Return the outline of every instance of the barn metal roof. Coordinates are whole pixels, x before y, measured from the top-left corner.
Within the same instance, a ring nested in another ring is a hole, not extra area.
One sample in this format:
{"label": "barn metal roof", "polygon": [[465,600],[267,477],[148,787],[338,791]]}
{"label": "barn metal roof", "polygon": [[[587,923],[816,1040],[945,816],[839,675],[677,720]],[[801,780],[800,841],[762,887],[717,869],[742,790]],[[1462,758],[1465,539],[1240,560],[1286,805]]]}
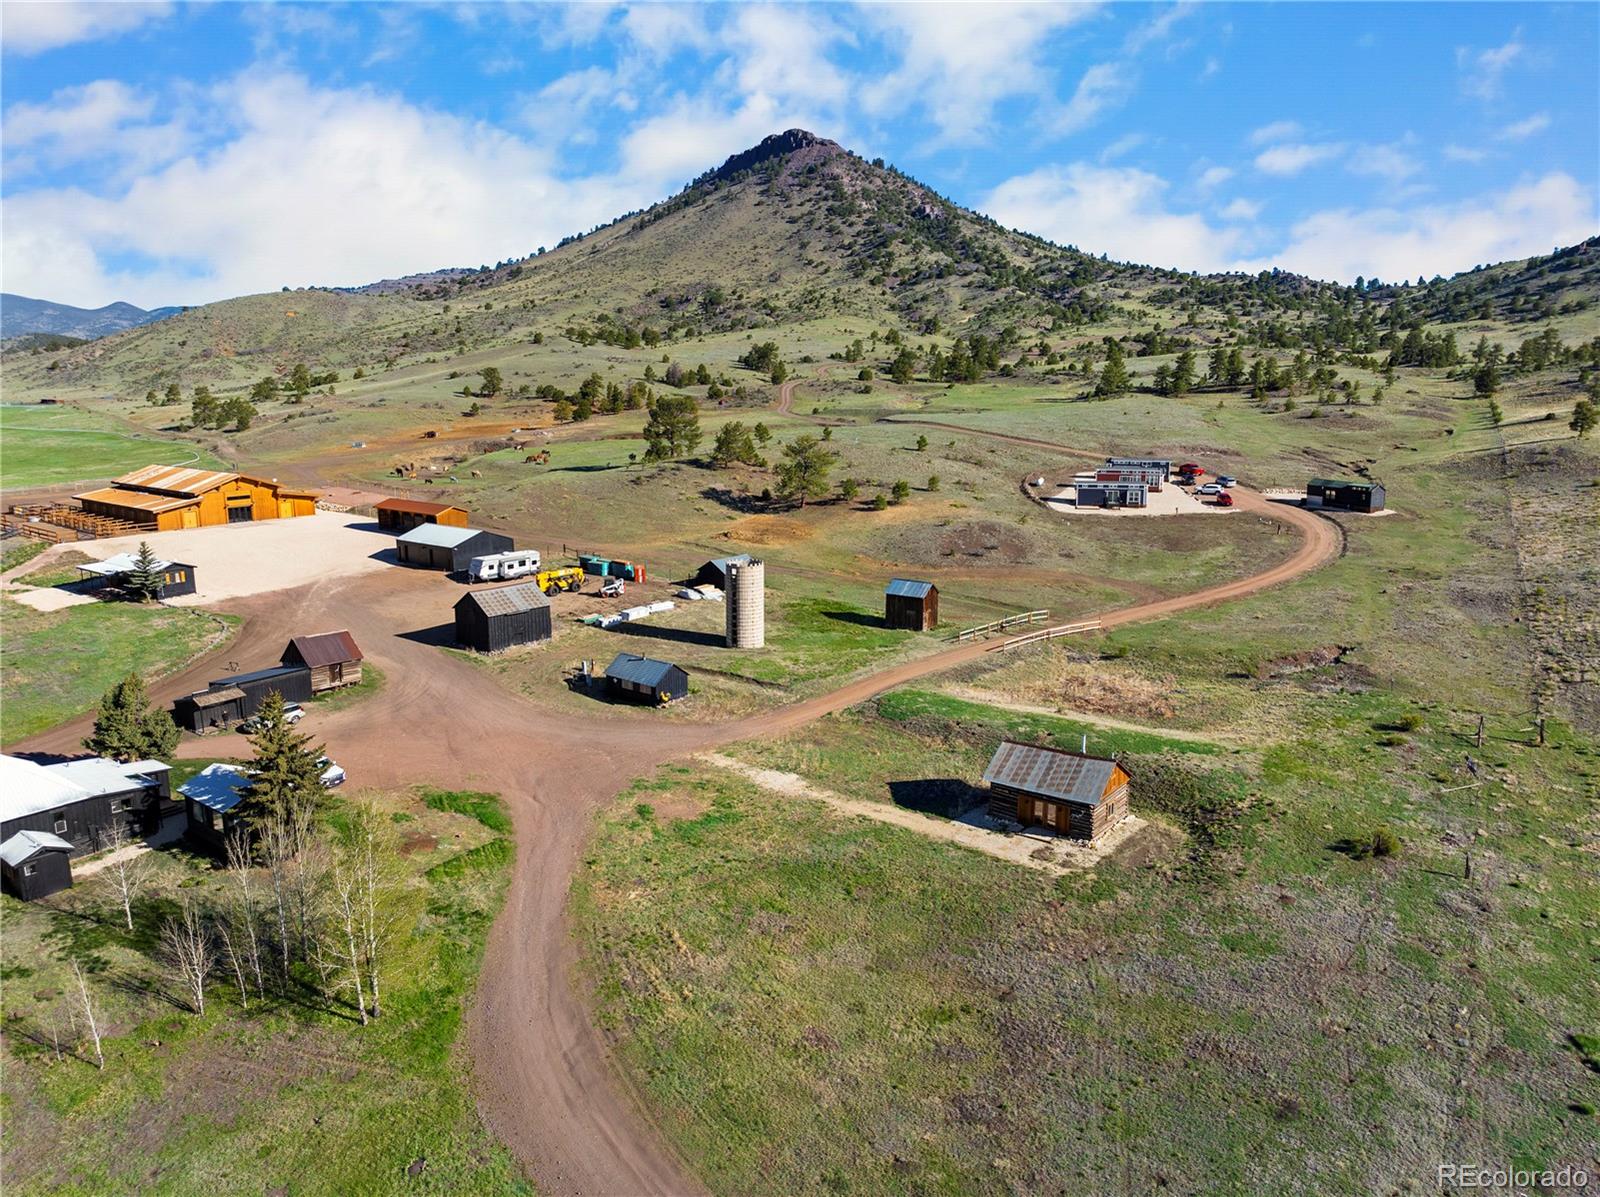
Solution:
{"label": "barn metal roof", "polygon": [[282,665],[244,673],[232,674],[213,680],[208,684],[213,687],[223,686],[236,687],[244,683],[254,683],[299,672],[307,672],[306,666],[298,665]]}
{"label": "barn metal roof", "polygon": [[53,833],[28,830],[21,830],[0,845],[0,858],[5,864],[14,868],[19,866],[43,850],[62,850],[70,852],[73,847],[71,843]]}
{"label": "barn metal roof", "polygon": [[479,529],[433,524],[423,524],[397,538],[401,542],[435,547],[454,548],[479,535],[483,531]]}
{"label": "barn metal roof", "polygon": [[935,588],[933,583],[925,581],[902,579],[892,579],[886,588],[885,595],[918,599],[924,598]]}
{"label": "barn metal roof", "polygon": [[249,776],[236,766],[214,762],[178,788],[180,793],[207,808],[224,813],[232,810],[239,804],[250,784]]}
{"label": "barn metal roof", "polygon": [[606,669],[605,676],[652,688],[658,688],[667,683],[673,670],[679,667],[671,663],[627,653],[620,653]]}
{"label": "barn metal roof", "polygon": [[387,498],[373,505],[375,509],[422,515],[438,515],[451,510],[466,510],[455,505],[401,498]]}
{"label": "barn metal roof", "polygon": [[[93,757],[69,761],[45,767],[50,771],[81,787],[91,796],[120,793],[136,786],[152,784],[147,763],[123,764],[103,758]],[[161,764],[161,770],[168,767]]]}
{"label": "barn metal roof", "polygon": [[246,699],[244,691],[236,687],[220,688],[196,693],[190,697],[191,703],[196,707],[204,708],[219,705],[230,701]]}
{"label": "barn metal roof", "polygon": [[348,629],[294,637],[290,643],[306,666],[313,668],[362,660],[363,655]]}
{"label": "barn metal roof", "polygon": [[112,486],[165,491],[190,496],[197,496],[239,478],[237,473],[158,465],[152,465],[131,472],[113,480]]}
{"label": "barn metal roof", "polygon": [[1098,805],[1117,766],[1113,760],[1086,756],[1046,747],[1002,741],[982,776],[985,783],[1002,785],[1036,794],[1089,805]]}
{"label": "barn metal roof", "polygon": [[[138,559],[135,554],[124,552],[98,562],[89,562],[81,564],[76,567],[80,572],[105,577],[113,577],[128,573],[138,567]],[[164,571],[175,566],[192,569],[192,565],[168,561],[158,558],[153,561],[153,569]]]}
{"label": "barn metal roof", "polygon": [[89,791],[50,767],[10,755],[0,755],[0,819],[10,820],[83,801],[91,796]]}
{"label": "barn metal roof", "polygon": [[193,505],[199,501],[198,496],[151,493],[125,489],[114,486],[72,496],[80,502],[99,502],[158,514]]}
{"label": "barn metal roof", "polygon": [[752,558],[749,553],[726,556],[710,560],[704,564],[714,568],[726,577],[728,564],[748,564]]}
{"label": "barn metal roof", "polygon": [[1374,489],[1382,484],[1370,481],[1330,480],[1326,479],[1313,479],[1308,483],[1308,487],[1328,487],[1354,489]]}
{"label": "barn metal roof", "polygon": [[516,614],[550,607],[549,599],[536,583],[524,583],[515,586],[476,591],[467,595],[460,601],[473,603],[486,615],[491,617]]}

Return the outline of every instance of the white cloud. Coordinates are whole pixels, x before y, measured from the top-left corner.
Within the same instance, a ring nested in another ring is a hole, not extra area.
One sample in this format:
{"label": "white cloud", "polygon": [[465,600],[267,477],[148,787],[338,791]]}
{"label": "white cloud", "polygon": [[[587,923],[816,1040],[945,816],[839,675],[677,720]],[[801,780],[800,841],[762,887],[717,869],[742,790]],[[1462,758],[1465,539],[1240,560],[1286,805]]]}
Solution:
{"label": "white cloud", "polygon": [[182,152],[189,137],[181,122],[147,124],[156,104],[153,96],[138,92],[120,81],[107,79],[56,91],[47,102],[16,102],[5,111],[3,129],[6,174],[13,179],[29,174],[39,166],[58,167],[98,159],[115,159],[123,171],[143,171]]}
{"label": "white cloud", "polygon": [[1553,172],[1505,191],[1459,203],[1412,208],[1342,209],[1320,212],[1293,225],[1288,245],[1255,261],[1240,263],[1240,269],[1257,270],[1278,266],[1324,279],[1348,281],[1359,275],[1389,279],[1452,274],[1481,263],[1518,259],[1549,251],[1554,246],[1572,244],[1594,235],[1598,220],[1594,192],[1564,172]]}
{"label": "white cloud", "polygon": [[622,177],[637,181],[641,189],[655,197],[720,164],[732,154],[750,147],[767,135],[793,127],[803,127],[826,137],[826,122],[817,119],[817,114],[799,107],[781,107],[769,96],[755,96],[732,111],[723,109],[704,96],[679,96],[669,107],[633,127],[621,142]]}
{"label": "white cloud", "polygon": [[1287,140],[1299,136],[1303,130],[1299,123],[1291,120],[1279,120],[1257,128],[1249,135],[1249,142],[1254,145],[1260,145]]}
{"label": "white cloud", "polygon": [[849,81],[827,58],[830,48],[848,35],[818,9],[795,9],[762,4],[741,7],[720,36],[729,46],[739,88],[746,97],[769,96],[781,99],[804,99],[810,103],[826,106],[844,103],[850,91]]}
{"label": "white cloud", "polygon": [[713,39],[702,18],[702,10],[694,5],[676,3],[645,3],[629,6],[622,19],[623,28],[632,42],[652,59],[659,60],[685,49],[704,51],[713,47]]}
{"label": "white cloud", "polygon": [[1096,9],[1090,4],[1032,4],[1024,3],[940,4],[877,4],[862,9],[872,23],[902,50],[901,66],[862,90],[866,110],[873,115],[893,115],[918,104],[926,108],[945,142],[968,143],[979,141],[987,131],[994,105],[1010,96],[1033,96],[1050,89],[1049,74],[1039,63],[1042,44],[1057,31],[1087,19]]}
{"label": "white cloud", "polygon": [[1218,213],[1223,219],[1238,221],[1254,221],[1265,207],[1262,202],[1237,198],[1222,208]]}
{"label": "white cloud", "polygon": [[1346,160],[1346,166],[1352,173],[1382,177],[1393,183],[1399,183],[1419,172],[1422,166],[1398,144],[1357,146]]}
{"label": "white cloud", "polygon": [[[2,268],[9,288],[91,307],[120,298],[140,304],[193,303],[300,284],[352,285],[410,270],[515,257],[657,198],[656,184],[637,178],[557,179],[543,150],[499,129],[426,109],[368,89],[319,89],[297,75],[246,72],[218,89],[210,99],[234,132],[215,149],[181,158],[113,194],[98,197],[73,186],[8,194]],[[154,265],[122,271],[106,264],[130,258]]]}
{"label": "white cloud", "polygon": [[1478,147],[1471,147],[1454,144],[1447,144],[1442,151],[1444,157],[1451,161],[1476,164],[1485,161],[1490,155],[1488,150]]}
{"label": "white cloud", "polygon": [[13,1],[0,5],[0,45],[5,51],[28,55],[82,42],[111,37],[133,30],[148,22],[166,18],[173,10],[171,3],[94,3],[63,0],[47,3],[38,2],[20,3]]}
{"label": "white cloud", "polygon": [[1136,27],[1125,40],[1124,49],[1127,54],[1137,54],[1149,45],[1167,38],[1177,22],[1192,14],[1199,6],[1192,0],[1180,0],[1153,18]]}
{"label": "white cloud", "polygon": [[1111,162],[1131,152],[1149,140],[1146,134],[1134,132],[1124,135],[1106,146],[1099,154],[1099,160],[1102,164]]}
{"label": "white cloud", "polygon": [[1298,174],[1310,167],[1337,157],[1343,152],[1344,147],[1337,143],[1323,143],[1319,144],[1290,142],[1271,146],[1256,157],[1255,166],[1264,173],[1279,176],[1290,176]]}
{"label": "white cloud", "polygon": [[1198,178],[1197,186],[1204,190],[1210,190],[1226,182],[1234,176],[1235,172],[1230,168],[1222,166],[1211,166],[1203,171]]}
{"label": "white cloud", "polygon": [[1502,127],[1495,135],[1498,140],[1507,141],[1522,141],[1543,131],[1551,125],[1551,119],[1547,113],[1541,112]]}
{"label": "white cloud", "polygon": [[1063,244],[1073,244],[1089,252],[1105,252],[1119,259],[1199,270],[1222,269],[1237,252],[1241,243],[1237,231],[1212,227],[1201,215],[1169,212],[1165,204],[1166,182],[1152,173],[1132,168],[1097,167],[1081,162],[1062,167],[1048,167],[1004,181],[988,195],[980,207],[1005,225],[1034,232]]}
{"label": "white cloud", "polygon": [[1104,112],[1123,103],[1132,92],[1133,82],[1125,65],[1117,63],[1101,63],[1086,69],[1069,101],[1055,113],[1047,118],[1049,129],[1059,135],[1074,132],[1092,123]]}
{"label": "white cloud", "polygon": [[1206,60],[1197,79],[1203,82],[1209,80],[1220,72],[1222,68],[1222,63],[1220,59],[1214,56],[1210,56]]}
{"label": "white cloud", "polygon": [[1518,29],[1506,44],[1476,52],[1467,47],[1459,47],[1457,51],[1457,64],[1462,73],[1461,85],[1463,92],[1483,100],[1497,99],[1503,93],[1503,76],[1512,65],[1525,58],[1527,50]]}

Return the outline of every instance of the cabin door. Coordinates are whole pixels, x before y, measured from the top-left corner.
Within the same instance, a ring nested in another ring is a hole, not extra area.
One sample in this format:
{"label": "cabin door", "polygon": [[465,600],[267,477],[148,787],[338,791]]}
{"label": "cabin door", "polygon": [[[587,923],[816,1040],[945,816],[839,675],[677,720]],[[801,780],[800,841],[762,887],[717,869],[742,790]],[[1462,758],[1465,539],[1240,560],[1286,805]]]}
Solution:
{"label": "cabin door", "polygon": [[1056,830],[1058,826],[1058,804],[1041,800],[1035,800],[1034,807],[1034,822]]}

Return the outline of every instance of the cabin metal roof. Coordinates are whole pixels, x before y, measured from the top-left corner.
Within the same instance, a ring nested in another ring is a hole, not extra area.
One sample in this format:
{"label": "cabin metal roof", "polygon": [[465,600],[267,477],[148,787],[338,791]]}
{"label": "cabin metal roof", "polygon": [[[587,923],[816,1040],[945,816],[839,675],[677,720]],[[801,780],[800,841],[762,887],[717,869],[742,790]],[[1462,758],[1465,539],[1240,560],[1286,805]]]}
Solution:
{"label": "cabin metal roof", "polygon": [[983,776],[984,783],[997,784],[1047,797],[1093,806],[1100,802],[1117,766],[1113,760],[1086,756],[1046,747],[1003,741],[996,750]]}
{"label": "cabin metal roof", "polygon": [[[138,565],[137,554],[122,552],[102,561],[82,563],[76,567],[80,572],[103,577],[115,577],[132,572]],[[192,565],[157,558],[152,564],[155,570],[164,571],[175,567],[179,568],[194,569]]]}
{"label": "cabin metal roof", "polygon": [[213,763],[179,787],[179,793],[201,805],[220,813],[231,811],[241,802],[250,784],[249,776],[236,766],[220,763]]}
{"label": "cabin metal roof", "polygon": [[411,514],[436,516],[452,510],[466,511],[456,505],[402,498],[388,498],[374,504],[374,510],[389,511]]}
{"label": "cabin metal roof", "polygon": [[397,538],[401,542],[435,547],[454,548],[481,534],[482,530],[478,529],[435,524],[423,524]]}
{"label": "cabin metal roof", "polygon": [[885,590],[885,595],[918,599],[924,598],[935,588],[932,582],[897,578],[890,581]]}
{"label": "cabin metal roof", "polygon": [[70,852],[74,848],[71,843],[53,833],[29,830],[21,830],[0,845],[0,861],[15,869],[43,850],[58,850]]}
{"label": "cabin metal roof", "polygon": [[1333,480],[1319,478],[1311,480],[1308,484],[1308,488],[1322,488],[1361,489],[1368,490],[1378,488],[1381,484],[1369,481]]}
{"label": "cabin metal roof", "polygon": [[208,684],[212,687],[236,687],[246,683],[255,683],[285,676],[293,673],[306,671],[306,665],[281,665],[245,673],[231,674],[221,678],[214,679]]}
{"label": "cabin metal roof", "polygon": [[220,705],[230,701],[246,699],[245,692],[237,687],[227,687],[196,693],[190,697],[191,703],[198,708],[205,708]]}
{"label": "cabin metal roof", "polygon": [[10,820],[83,801],[91,796],[86,789],[49,767],[11,755],[0,755],[0,819]]}
{"label": "cabin metal roof", "polygon": [[627,653],[620,653],[605,670],[605,676],[651,688],[660,688],[668,682],[673,671],[679,667],[671,663]]}
{"label": "cabin metal roof", "polygon": [[476,606],[489,617],[512,615],[550,607],[549,599],[536,583],[524,583],[515,586],[476,591],[464,596],[458,603],[470,603]]}
{"label": "cabin metal roof", "polygon": [[294,637],[289,642],[306,666],[314,668],[363,660],[363,655],[348,629]]}

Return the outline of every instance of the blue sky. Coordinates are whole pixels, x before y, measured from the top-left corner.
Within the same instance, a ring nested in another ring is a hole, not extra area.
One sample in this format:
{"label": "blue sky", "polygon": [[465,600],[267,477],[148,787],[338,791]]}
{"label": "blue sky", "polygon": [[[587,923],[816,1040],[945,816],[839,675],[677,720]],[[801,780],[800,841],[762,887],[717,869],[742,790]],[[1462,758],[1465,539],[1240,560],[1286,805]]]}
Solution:
{"label": "blue sky", "polygon": [[770,132],[801,125],[902,170],[1000,221],[1113,257],[1205,270],[1285,267],[1328,278],[1433,276],[1565,245],[1600,231],[1600,6],[1592,3],[896,5],[5,4],[1,10],[0,184],[4,289],[82,305],[194,303],[288,285],[351,285],[408,272],[512,258],[656,200]]}

